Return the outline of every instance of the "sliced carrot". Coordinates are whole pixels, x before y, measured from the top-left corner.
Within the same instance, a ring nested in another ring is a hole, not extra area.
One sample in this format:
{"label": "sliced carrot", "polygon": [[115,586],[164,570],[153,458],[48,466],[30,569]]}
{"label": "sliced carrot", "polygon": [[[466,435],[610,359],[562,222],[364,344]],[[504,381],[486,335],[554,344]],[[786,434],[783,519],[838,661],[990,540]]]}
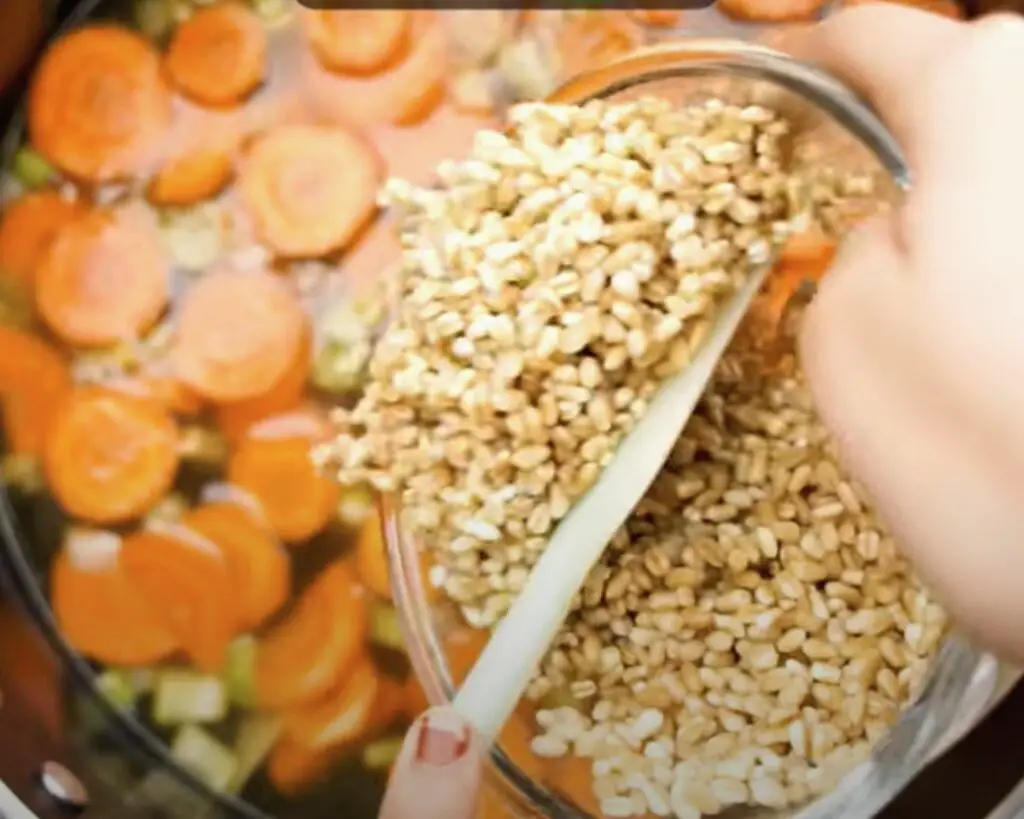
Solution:
{"label": "sliced carrot", "polygon": [[341,681],[364,652],[368,626],[366,600],[355,573],[347,563],[337,562],[325,569],[302,595],[290,617],[259,642],[255,673],[257,702],[264,708],[288,707],[311,701],[328,692]]}
{"label": "sliced carrot", "polygon": [[850,6],[861,5],[871,2],[893,2],[954,19],[964,19],[965,15],[962,6],[953,0],[843,0],[842,6]]}
{"label": "sliced carrot", "polygon": [[256,13],[240,3],[229,1],[200,9],[177,28],[167,50],[165,68],[172,82],[184,95],[201,104],[213,106],[227,106],[240,103],[262,84],[266,72],[267,50],[267,36],[265,28]]}
{"label": "sliced carrot", "polygon": [[[501,124],[494,118],[460,112],[450,105],[443,105],[424,123],[409,127],[378,126],[372,133],[373,140],[384,161],[389,176],[401,178],[417,185],[432,185],[436,180],[436,167],[443,160],[468,155],[477,131],[484,129],[501,129]],[[358,245],[352,253],[359,250]]]}
{"label": "sliced carrot", "polygon": [[0,398],[7,451],[20,454],[39,455],[43,450],[53,419],[71,389],[71,378],[68,364],[60,353],[40,338],[12,327],[0,325]]}
{"label": "sliced carrot", "polygon": [[178,649],[177,637],[146,593],[125,570],[120,559],[122,545],[119,537],[112,533],[77,533],[72,531],[52,566],[50,580],[51,605],[63,636],[76,650],[97,661],[118,666],[144,666],[158,662]]}
{"label": "sliced carrot", "polygon": [[807,265],[816,270],[814,276],[815,280],[820,279],[834,258],[837,249],[835,241],[824,234],[814,231],[809,231],[789,236],[781,250],[778,262],[778,266],[785,267],[796,265]]}
{"label": "sliced carrot", "polygon": [[154,402],[95,386],[83,386],[74,390],[54,419],[44,453],[44,467],[50,488],[58,502],[67,512],[81,519],[103,524],[125,522],[143,514],[172,488],[178,465],[177,428],[171,416]]}
{"label": "sliced carrot", "polygon": [[317,749],[332,748],[352,744],[365,736],[374,723],[374,707],[377,702],[381,681],[377,671],[368,659],[363,659],[353,668],[349,669],[344,682],[321,701],[302,706],[282,716],[282,729],[285,736],[308,748]]}
{"label": "sliced carrot", "polygon": [[216,544],[183,527],[139,530],[124,539],[122,559],[126,572],[156,606],[177,636],[182,648],[198,669],[210,673],[218,673],[224,665],[228,646],[235,635],[235,601],[232,594],[233,584],[228,561]]}
{"label": "sliced carrot", "polygon": [[824,5],[824,0],[717,0],[716,7],[729,17],[739,20],[772,23],[782,23],[808,21],[816,18]]}
{"label": "sliced carrot", "polygon": [[240,180],[242,198],[264,241],[278,254],[289,257],[319,257],[343,249],[369,221],[375,211],[377,188],[381,178],[380,160],[362,138],[343,128],[306,125],[286,125],[274,129],[256,142],[243,163]]}
{"label": "sliced carrot", "polygon": [[232,455],[227,466],[228,481],[246,491],[259,501],[274,531],[289,544],[303,542],[320,532],[335,515],[340,496],[339,485],[321,470],[312,460],[312,449],[326,431],[318,421],[302,411],[264,421],[254,426]]}
{"label": "sliced carrot", "polygon": [[554,760],[547,760],[544,779],[547,784],[588,816],[601,816],[602,812],[599,800],[594,791],[594,780],[591,760],[571,755]]}
{"label": "sliced carrot", "polygon": [[28,284],[32,283],[42,259],[54,238],[65,225],[82,212],[82,205],[76,200],[67,199],[54,190],[48,189],[28,193],[13,201],[4,211],[0,221],[0,275],[10,276]]}
{"label": "sliced carrot", "polygon": [[28,129],[32,144],[62,171],[87,181],[103,182],[132,175],[147,164],[159,147],[171,119],[171,94],[163,78],[159,55],[147,40],[125,28],[108,24],[97,24],[80,28],[55,41],[43,57],[30,88],[28,106]]}
{"label": "sliced carrot", "polygon": [[325,11],[304,10],[302,17],[303,29],[310,45],[320,63],[330,71],[352,74],[371,74],[382,70],[399,61],[409,49],[413,15],[409,10],[387,9],[373,10]]}
{"label": "sliced carrot", "polygon": [[626,54],[640,46],[642,42],[642,32],[627,12],[584,12],[569,19],[560,27],[557,38],[557,47],[563,71],[570,75],[598,68]]}
{"label": "sliced carrot", "polygon": [[498,747],[522,772],[531,778],[541,780],[548,769],[547,760],[537,756],[531,750],[531,742],[536,733],[533,729],[531,716],[518,709],[505,724],[497,740]]}
{"label": "sliced carrot", "polygon": [[453,681],[458,685],[462,683],[486,646],[490,636],[487,631],[466,627],[462,627],[451,631],[444,636],[443,644],[448,665]]}
{"label": "sliced carrot", "polygon": [[333,755],[330,750],[312,749],[294,741],[285,736],[280,739],[272,749],[267,761],[267,776],[274,788],[283,795],[294,795],[323,776],[333,759]]}
{"label": "sliced carrot", "polygon": [[432,11],[416,11],[414,15],[411,34],[412,47],[405,59],[390,69],[369,77],[347,77],[328,72],[312,54],[303,65],[308,91],[317,110],[333,119],[362,126],[384,123],[411,125],[425,120],[444,99],[449,70],[448,45],[444,27]]}
{"label": "sliced carrot", "polygon": [[50,246],[37,273],[36,286],[36,304],[42,318],[54,333],[69,344],[84,346],[105,346],[136,339],[156,322],[165,308],[169,295],[169,273],[168,260],[152,225],[139,214],[124,209],[94,211],[76,218],[62,229]]}
{"label": "sliced carrot", "polygon": [[422,685],[417,678],[415,674],[410,674],[407,678],[403,687],[404,707],[404,712],[407,718],[411,720],[414,719],[429,708],[431,704],[427,697]]}
{"label": "sliced carrot", "polygon": [[196,416],[203,408],[202,399],[179,380],[170,375],[154,371],[144,371],[136,374],[122,376],[103,382],[103,386],[115,391],[119,391],[155,402],[174,414],[186,416]]}
{"label": "sliced carrot", "polygon": [[345,254],[342,264],[342,271],[347,282],[381,282],[386,274],[401,261],[402,248],[393,225],[384,219],[378,219],[368,230],[363,233],[351,251]]}
{"label": "sliced carrot", "polygon": [[381,522],[377,514],[373,514],[364,522],[355,546],[357,567],[361,582],[376,596],[388,600],[392,600],[387,552],[385,546]]}
{"label": "sliced carrot", "polygon": [[236,443],[243,439],[252,426],[271,417],[287,413],[298,408],[302,402],[311,366],[311,334],[307,332],[294,360],[285,374],[269,392],[246,400],[217,404],[216,417],[218,426],[229,442]]}
{"label": "sliced carrot", "polygon": [[770,275],[758,304],[758,317],[765,322],[770,332],[776,331],[789,303],[800,287],[807,281],[817,283],[825,274],[835,255],[836,247],[834,240],[815,231],[794,235],[788,238],[781,251],[775,267]]}
{"label": "sliced carrot", "polygon": [[676,9],[637,9],[632,12],[634,18],[644,25],[655,28],[673,28],[679,25],[683,16],[683,11]]}
{"label": "sliced carrot", "polygon": [[218,546],[226,558],[233,581],[233,592],[238,630],[244,631],[257,627],[280,609],[286,601],[290,591],[291,567],[286,553],[267,526],[255,517],[251,511],[241,504],[224,501],[204,504],[188,512],[182,520],[182,525],[198,533]]}
{"label": "sliced carrot", "polygon": [[292,368],[306,337],[306,318],[298,299],[281,280],[266,272],[248,273],[220,271],[206,275],[188,291],[180,313],[171,358],[177,376],[198,393],[215,402],[237,401],[267,394],[282,382]]}
{"label": "sliced carrot", "polygon": [[165,165],[149,184],[146,196],[157,206],[184,207],[215,197],[229,184],[233,171],[232,155],[217,149],[203,149],[173,160]]}

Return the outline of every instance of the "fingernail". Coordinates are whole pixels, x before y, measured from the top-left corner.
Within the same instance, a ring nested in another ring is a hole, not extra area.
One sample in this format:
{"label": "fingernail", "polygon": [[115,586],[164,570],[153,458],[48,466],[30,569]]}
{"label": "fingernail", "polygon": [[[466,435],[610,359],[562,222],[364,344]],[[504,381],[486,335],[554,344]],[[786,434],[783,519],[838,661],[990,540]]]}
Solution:
{"label": "fingernail", "polygon": [[439,767],[450,765],[462,758],[469,748],[470,736],[468,727],[460,717],[452,711],[446,710],[432,711],[422,717],[420,721],[415,756],[417,762]]}

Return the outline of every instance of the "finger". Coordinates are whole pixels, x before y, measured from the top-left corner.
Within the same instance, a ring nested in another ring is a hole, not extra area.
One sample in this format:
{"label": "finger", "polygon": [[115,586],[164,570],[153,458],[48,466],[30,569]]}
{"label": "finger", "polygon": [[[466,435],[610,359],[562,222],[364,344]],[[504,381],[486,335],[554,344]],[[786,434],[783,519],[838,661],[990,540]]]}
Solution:
{"label": "finger", "polygon": [[450,707],[430,709],[414,723],[407,734],[382,806],[380,819],[474,819],[486,749],[467,723]]}
{"label": "finger", "polygon": [[916,94],[920,88],[923,68],[944,50],[946,41],[964,28],[962,23],[901,5],[886,3],[876,3],[845,9],[818,24],[788,29],[773,40],[772,45],[798,59],[816,64],[838,77],[872,104],[909,155],[915,153],[923,137],[914,127]]}
{"label": "finger", "polygon": [[808,313],[801,339],[801,355],[820,413],[838,441],[845,462],[870,493],[902,550],[955,616],[993,648],[1024,657],[1024,636],[1012,626],[1024,617],[1024,549],[1024,532],[1011,482],[1003,481],[983,452],[955,423],[956,414],[946,411],[935,391],[925,388],[915,341],[917,325],[904,257],[881,220],[856,236],[837,258]]}

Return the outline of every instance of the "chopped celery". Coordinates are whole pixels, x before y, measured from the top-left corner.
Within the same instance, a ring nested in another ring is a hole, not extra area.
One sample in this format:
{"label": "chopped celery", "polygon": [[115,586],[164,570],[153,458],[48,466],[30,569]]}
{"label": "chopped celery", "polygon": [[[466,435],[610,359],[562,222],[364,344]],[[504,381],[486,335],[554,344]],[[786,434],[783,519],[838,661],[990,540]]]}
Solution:
{"label": "chopped celery", "polygon": [[25,189],[32,189],[44,186],[55,178],[56,172],[52,165],[40,154],[31,148],[26,146],[18,149],[13,162],[13,174]]}
{"label": "chopped celery", "polygon": [[362,753],[362,760],[365,767],[370,770],[383,770],[387,768],[397,759],[403,744],[403,739],[399,737],[389,737],[371,743],[365,746]]}
{"label": "chopped celery", "polygon": [[106,700],[116,707],[123,709],[129,709],[133,707],[140,692],[131,676],[131,672],[114,669],[107,669],[96,678],[96,686]]}
{"label": "chopped celery", "polygon": [[189,425],[183,429],[180,438],[179,451],[183,459],[195,463],[217,464],[223,461],[227,454],[227,445],[223,436],[215,430],[199,425]]}
{"label": "chopped celery", "polygon": [[290,10],[288,4],[283,0],[253,0],[253,7],[257,14],[261,19],[263,23],[269,27],[276,27],[286,22],[290,17]]}
{"label": "chopped celery", "polygon": [[275,718],[264,716],[249,717],[239,729],[234,751],[237,759],[236,771],[226,790],[230,793],[238,793],[243,789],[251,776],[263,763],[280,736],[281,732],[280,722]]}
{"label": "chopped celery", "polygon": [[252,706],[254,699],[254,669],[256,650],[256,641],[250,634],[238,638],[230,645],[224,672],[224,680],[230,701],[238,706],[245,707]]}
{"label": "chopped celery", "polygon": [[194,725],[185,725],[179,731],[171,744],[171,755],[180,764],[213,789],[222,792],[226,789],[234,777],[238,766],[237,758],[231,749],[221,743],[204,730]]}
{"label": "chopped celery", "polygon": [[153,720],[162,725],[173,725],[185,723],[209,723],[218,721],[226,716],[229,709],[227,689],[223,682],[216,677],[183,670],[169,670],[161,672],[156,682],[153,701]]}
{"label": "chopped celery", "polygon": [[392,606],[382,604],[372,607],[370,632],[372,641],[379,645],[398,650],[404,650],[404,639],[396,611]]}
{"label": "chopped celery", "polygon": [[368,341],[350,342],[328,339],[315,358],[311,377],[314,384],[326,392],[334,394],[343,394],[357,390],[363,384],[365,368],[371,354],[371,347]]}

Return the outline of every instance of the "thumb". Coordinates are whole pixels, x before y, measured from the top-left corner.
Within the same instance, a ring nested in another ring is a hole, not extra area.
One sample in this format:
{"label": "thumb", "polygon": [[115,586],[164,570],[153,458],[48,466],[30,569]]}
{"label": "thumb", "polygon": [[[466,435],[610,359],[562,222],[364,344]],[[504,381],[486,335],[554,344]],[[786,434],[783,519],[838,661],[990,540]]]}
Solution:
{"label": "thumb", "polygon": [[481,782],[486,747],[465,720],[451,707],[437,707],[429,710],[414,723],[407,734],[396,764],[380,814],[380,819],[474,819]]}
{"label": "thumb", "polygon": [[[852,235],[839,254],[807,313],[801,337],[801,356],[819,412],[836,439],[845,462],[869,492],[902,551],[958,621],[998,651],[1019,658],[1024,656],[1024,638],[1014,626],[1024,618],[1024,602],[1020,578],[1024,576],[1024,529],[1016,493],[964,429],[956,412],[949,409],[949,387],[937,390],[936,366],[930,364],[929,325],[914,270],[909,269],[888,219],[878,219]],[[923,654],[930,646],[917,646]]]}

